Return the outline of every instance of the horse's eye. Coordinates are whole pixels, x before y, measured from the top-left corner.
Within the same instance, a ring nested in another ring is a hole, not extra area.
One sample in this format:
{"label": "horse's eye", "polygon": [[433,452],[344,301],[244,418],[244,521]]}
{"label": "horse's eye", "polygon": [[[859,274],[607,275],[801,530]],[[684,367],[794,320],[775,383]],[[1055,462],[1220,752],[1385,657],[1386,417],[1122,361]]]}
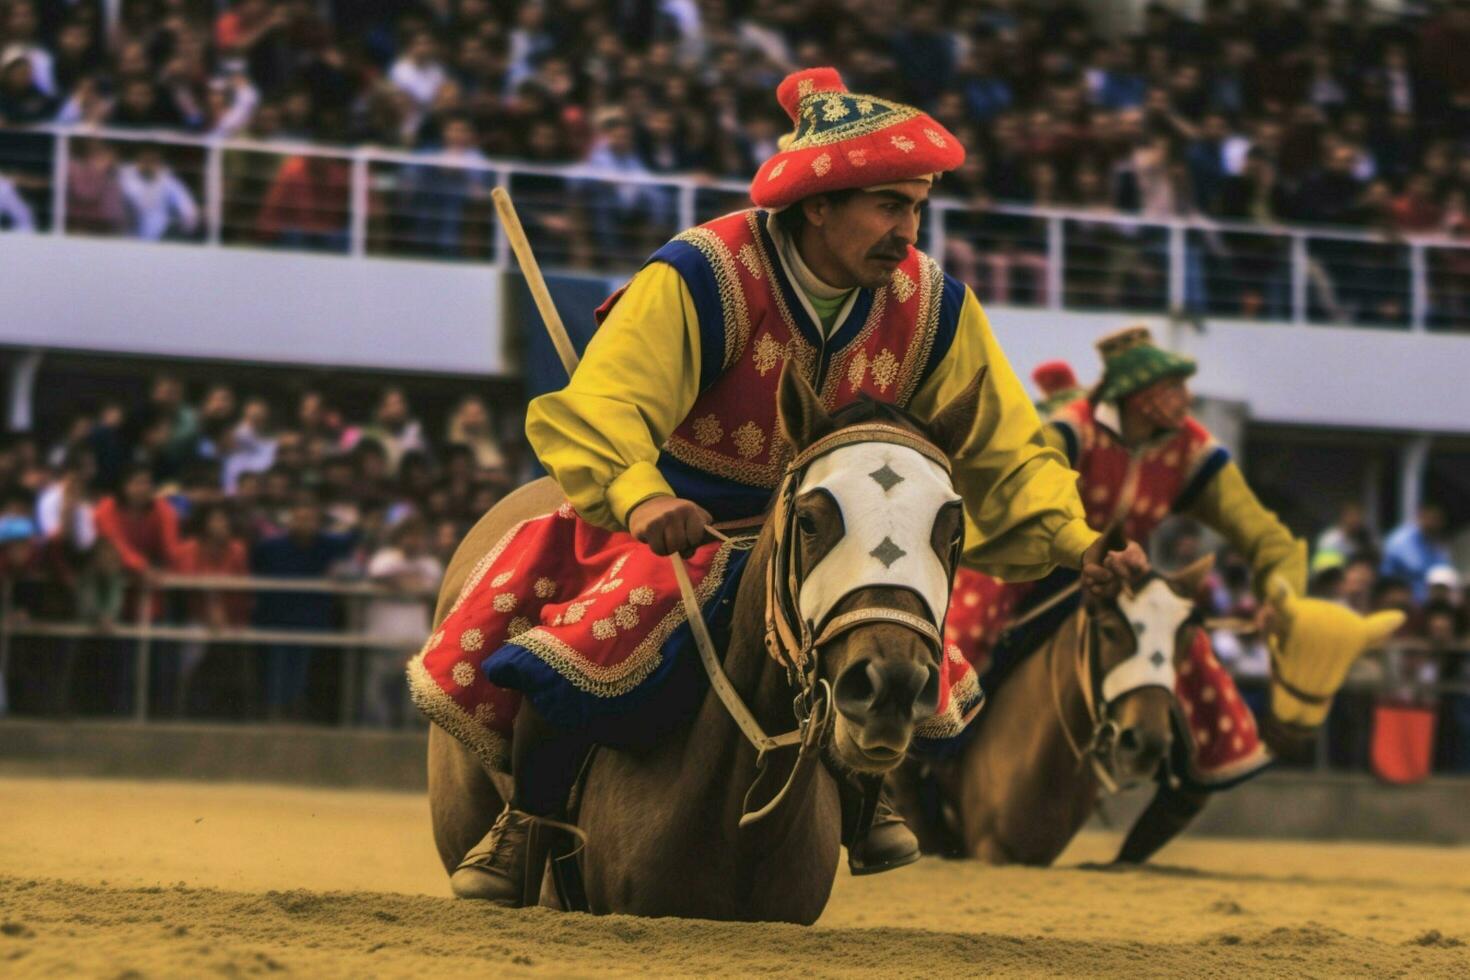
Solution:
{"label": "horse's eye", "polygon": [[817,532],[817,525],[815,520],[810,514],[800,514],[797,518],[797,525],[801,532],[808,535],[815,535]]}

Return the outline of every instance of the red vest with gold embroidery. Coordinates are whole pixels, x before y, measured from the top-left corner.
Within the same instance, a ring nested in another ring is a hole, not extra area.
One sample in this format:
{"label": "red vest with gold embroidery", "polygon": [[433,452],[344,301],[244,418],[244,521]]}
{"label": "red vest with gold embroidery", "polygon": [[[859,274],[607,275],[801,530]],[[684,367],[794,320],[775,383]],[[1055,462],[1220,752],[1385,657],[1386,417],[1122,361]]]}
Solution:
{"label": "red vest with gold embroidery", "polygon": [[1188,417],[1179,429],[1133,451],[1124,446],[1117,432],[1097,420],[1095,407],[1083,398],[1060,409],[1048,420],[1062,432],[1068,444],[1068,454],[1080,476],[1079,483],[1089,525],[1100,531],[1121,518],[1127,538],[1143,542],[1171,511],[1186,509],[1229,459],[1229,454],[1198,421]]}
{"label": "red vest with gold embroidery", "polygon": [[[862,394],[904,407],[948,352],[957,328],[965,287],[912,247],[886,287],[858,290],[847,314],[825,339],[787,277],[767,228],[768,212],[756,209],[729,214],[683,233],[658,250],[649,261],[665,261],[678,271],[695,301],[701,337],[701,390],[690,412],[665,442],[658,466],[677,493],[706,507],[720,521],[761,514],[790,456],[777,428],[776,388],[784,361],[794,361],[831,411],[853,402]],[[614,294],[598,311],[599,323],[621,294]]]}

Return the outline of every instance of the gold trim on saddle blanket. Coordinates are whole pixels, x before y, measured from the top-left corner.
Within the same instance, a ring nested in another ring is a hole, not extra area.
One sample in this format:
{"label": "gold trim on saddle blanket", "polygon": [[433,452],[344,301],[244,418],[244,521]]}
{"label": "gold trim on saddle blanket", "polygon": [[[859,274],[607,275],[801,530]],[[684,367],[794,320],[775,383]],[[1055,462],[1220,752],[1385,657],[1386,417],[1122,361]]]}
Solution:
{"label": "gold trim on saddle blanket", "polygon": [[[944,710],[918,723],[914,729],[914,736],[936,741],[952,738],[967,728],[985,704],[985,697],[975,670],[971,668],[963,672],[960,682],[949,690],[949,703]],[[957,645],[951,644],[945,648],[945,656],[958,665],[966,662],[961,650]],[[960,706],[972,700],[974,704],[961,715]]]}
{"label": "gold trim on saddle blanket", "polygon": [[449,611],[438,621],[426,642],[408,663],[407,674],[411,701],[430,720],[466,746],[489,768],[504,770],[508,763],[506,739],[480,722],[448,694],[431,675],[424,664],[425,657],[436,645],[442,623],[457,611],[512,540],[531,521],[545,519],[544,515],[521,521],[505,534],[473,567]]}
{"label": "gold trim on saddle blanket", "polygon": [[[616,697],[630,692],[645,680],[661,663],[663,646],[673,632],[688,619],[681,603],[676,602],[667,614],[623,661],[610,667],[594,664],[572,647],[558,639],[543,627],[537,627],[517,636],[514,642],[530,651],[578,689],[602,697]],[[723,583],[733,545],[729,540],[720,546],[696,592],[701,607]]]}

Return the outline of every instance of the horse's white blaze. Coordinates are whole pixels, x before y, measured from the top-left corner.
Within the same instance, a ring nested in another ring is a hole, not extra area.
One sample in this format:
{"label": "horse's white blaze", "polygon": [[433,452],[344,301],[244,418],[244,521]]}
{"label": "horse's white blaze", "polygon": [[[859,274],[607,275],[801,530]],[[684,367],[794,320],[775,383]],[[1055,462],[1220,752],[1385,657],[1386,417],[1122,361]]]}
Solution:
{"label": "horse's white blaze", "polygon": [[845,535],[803,578],[798,599],[800,614],[817,629],[840,600],[858,588],[881,586],[904,587],[917,593],[927,603],[936,625],[943,622],[950,595],[950,576],[931,542],[936,517],[945,505],[959,499],[944,468],[914,449],[895,444],[871,442],[841,447],[811,462],[798,489],[798,496],[820,488],[831,494],[842,512]]}
{"label": "horse's white blaze", "polygon": [[1112,669],[1103,680],[1102,691],[1104,700],[1109,702],[1130,691],[1147,686],[1161,686],[1172,692],[1175,686],[1174,654],[1177,632],[1193,611],[1192,603],[1176,595],[1162,579],[1154,578],[1136,593],[1121,595],[1117,603],[1128,620],[1137,643],[1137,652]]}

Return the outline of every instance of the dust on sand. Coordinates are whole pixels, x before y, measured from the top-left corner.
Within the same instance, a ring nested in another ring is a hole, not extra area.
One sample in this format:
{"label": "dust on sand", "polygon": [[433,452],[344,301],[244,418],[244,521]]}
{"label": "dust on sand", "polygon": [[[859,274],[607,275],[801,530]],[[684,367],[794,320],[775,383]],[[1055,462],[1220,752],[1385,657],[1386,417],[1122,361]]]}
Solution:
{"label": "dust on sand", "polygon": [[884,876],[854,879],[841,871],[829,909],[816,928],[565,915],[542,910],[504,911],[451,900],[429,838],[426,801],[418,795],[189,783],[2,779],[0,800],[0,975],[142,976],[295,972],[316,976],[531,975],[733,974],[870,975],[1016,974],[1237,976],[1241,974],[1465,976],[1470,973],[1470,849],[1186,839],[1165,851],[1165,864],[1142,870],[1100,872],[1084,865],[1110,857],[1118,842],[1111,834],[1085,834],[1054,869],[986,869],[972,863],[929,861]]}

